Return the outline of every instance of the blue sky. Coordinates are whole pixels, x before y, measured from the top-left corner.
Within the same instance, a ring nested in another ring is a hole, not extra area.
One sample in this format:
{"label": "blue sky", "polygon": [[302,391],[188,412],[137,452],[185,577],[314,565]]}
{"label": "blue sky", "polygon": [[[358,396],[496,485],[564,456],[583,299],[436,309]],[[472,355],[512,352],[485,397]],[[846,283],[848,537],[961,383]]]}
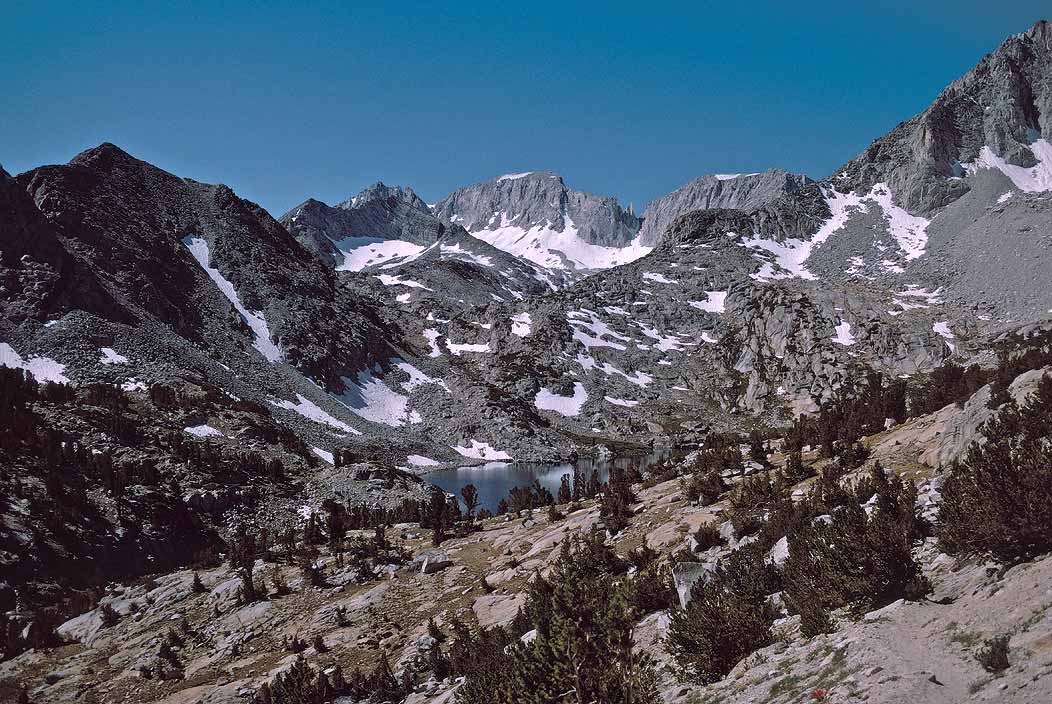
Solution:
{"label": "blue sky", "polygon": [[429,203],[457,187],[509,172],[551,168],[579,189],[616,196],[641,211],[645,203],[704,173],[754,171],[775,166],[823,177],[890,128],[924,108],[938,92],[1011,34],[1052,13],[1046,2],[875,2],[505,3],[418,3],[128,2],[66,3],[6,1],[0,29],[0,162],[14,174],[44,163],[60,163],[105,140],[181,176],[224,183],[278,215],[309,196],[333,203],[377,180],[413,186]]}

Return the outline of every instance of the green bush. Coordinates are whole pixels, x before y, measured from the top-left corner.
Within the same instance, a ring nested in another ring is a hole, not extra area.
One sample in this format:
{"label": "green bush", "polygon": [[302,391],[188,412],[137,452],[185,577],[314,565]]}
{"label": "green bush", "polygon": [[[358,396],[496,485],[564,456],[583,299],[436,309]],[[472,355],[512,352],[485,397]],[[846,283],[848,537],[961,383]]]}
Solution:
{"label": "green bush", "polygon": [[1010,664],[1008,659],[1010,635],[1002,635],[986,640],[983,647],[976,656],[981,665],[989,672],[994,673],[1001,672],[1007,669]]}
{"label": "green bush", "polygon": [[[572,692],[579,702],[632,702],[636,704],[656,704],[655,674],[650,659],[632,652],[632,630],[636,613],[630,601],[634,590],[630,582],[616,580],[611,565],[624,566],[596,533],[586,537],[571,536],[562,545],[549,580],[535,578],[515,629],[536,629],[536,637],[529,643],[513,642],[505,655],[479,652],[482,647],[494,649],[484,640],[491,637],[485,630],[476,638],[466,635],[455,636],[450,658],[455,673],[464,674],[468,679],[458,691],[456,701],[474,704],[546,704],[559,701],[566,692]],[[483,671],[475,664],[477,655],[487,665]],[[463,652],[457,645],[464,641]]]}
{"label": "green bush", "polygon": [[705,551],[724,543],[723,537],[720,533],[719,529],[714,523],[708,522],[700,525],[693,535],[697,545],[697,550],[701,551]]}
{"label": "green bush", "polygon": [[668,637],[668,645],[685,677],[700,683],[711,683],[720,680],[743,658],[758,648],[768,645],[772,640],[772,626],[775,614],[766,597],[773,591],[763,553],[749,546],[733,553],[710,581],[700,580],[691,589],[691,598],[686,608],[674,608],[671,612],[671,622]]}
{"label": "green bush", "polygon": [[831,509],[829,521],[809,522],[791,534],[789,542],[790,554],[784,565],[784,585],[790,601],[795,604],[830,609],[849,605],[856,611],[866,611],[901,597],[916,598],[928,590],[911,550],[915,532],[914,504],[917,490],[895,474],[887,475],[878,463],[873,468],[868,479],[877,497],[870,515],[849,493],[847,501]]}
{"label": "green bush", "polygon": [[942,489],[938,534],[941,547],[948,553],[988,553],[1002,560],[1014,560],[1049,552],[1052,548],[1052,447],[1048,442],[1052,418],[1052,378],[1045,376],[1029,401],[1021,406],[1010,402],[980,431],[987,439],[984,444],[973,444],[963,462],[954,464]]}

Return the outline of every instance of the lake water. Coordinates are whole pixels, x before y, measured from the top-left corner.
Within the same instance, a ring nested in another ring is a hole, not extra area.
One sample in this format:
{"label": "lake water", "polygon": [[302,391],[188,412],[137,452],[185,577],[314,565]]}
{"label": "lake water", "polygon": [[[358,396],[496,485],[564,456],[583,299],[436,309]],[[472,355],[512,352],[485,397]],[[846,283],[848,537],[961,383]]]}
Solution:
{"label": "lake water", "polygon": [[423,479],[460,498],[461,489],[468,484],[474,484],[479,494],[480,508],[485,508],[496,514],[499,499],[507,498],[512,488],[519,486],[529,486],[536,480],[557,497],[562,476],[569,473],[572,481],[574,464],[581,470],[586,480],[594,469],[598,470],[602,481],[607,481],[611,467],[626,469],[634,464],[644,469],[663,462],[672,456],[672,450],[660,449],[645,455],[610,458],[582,458],[575,463],[557,463],[493,462],[478,466],[472,466],[429,472]]}

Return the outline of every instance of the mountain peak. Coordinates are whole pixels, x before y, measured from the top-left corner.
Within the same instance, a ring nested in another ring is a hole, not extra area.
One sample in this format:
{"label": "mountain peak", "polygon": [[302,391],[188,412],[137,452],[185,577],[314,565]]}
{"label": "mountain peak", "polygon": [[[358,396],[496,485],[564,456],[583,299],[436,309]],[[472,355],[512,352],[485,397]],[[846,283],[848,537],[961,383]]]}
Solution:
{"label": "mountain peak", "polygon": [[393,186],[388,186],[381,181],[377,181],[354,196],[340,203],[335,207],[346,210],[359,207],[375,201],[393,198],[425,213],[430,213],[430,210],[424,201],[420,199],[411,187]]}
{"label": "mountain peak", "polygon": [[582,270],[604,268],[642,256],[646,251],[632,247],[638,234],[640,219],[620,206],[616,199],[575,190],[567,186],[562,177],[550,170],[507,174],[454,191],[434,205],[434,214],[447,222],[463,227],[476,237],[510,253],[549,268]]}
{"label": "mountain peak", "polygon": [[670,193],[647,204],[640,233],[643,244],[656,244],[680,215],[695,210],[712,208],[754,211],[767,205],[787,194],[796,192],[814,182],[805,175],[792,173],[782,169],[771,169],[761,172],[737,174],[707,174],[699,177]]}
{"label": "mountain peak", "polygon": [[959,177],[983,162],[996,162],[1012,167],[1030,168],[1042,161],[1032,148],[1033,143],[1052,134],[1052,86],[1046,78],[1052,73],[1052,29],[1044,19],[1026,31],[1008,38],[964,75],[947,86],[926,109],[879,139],[827,179],[840,190],[868,190],[878,183],[888,184],[896,203],[912,212],[928,214],[965,195],[971,186]]}
{"label": "mountain peak", "polygon": [[103,142],[97,146],[83,151],[72,158],[68,164],[107,168],[114,163],[125,162],[143,163],[111,142]]}

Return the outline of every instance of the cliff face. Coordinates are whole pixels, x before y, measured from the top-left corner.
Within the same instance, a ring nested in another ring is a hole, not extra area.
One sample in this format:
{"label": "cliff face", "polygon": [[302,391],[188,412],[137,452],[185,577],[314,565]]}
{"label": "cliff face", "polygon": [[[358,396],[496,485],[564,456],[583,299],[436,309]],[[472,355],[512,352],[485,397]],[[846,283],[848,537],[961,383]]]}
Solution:
{"label": "cliff face", "polygon": [[[772,169],[761,173],[704,175],[647,205],[640,234],[644,244],[657,244],[679,215],[693,210],[719,208],[755,211],[801,193],[815,183],[806,176],[794,174],[778,169]],[[796,232],[791,227],[787,231]]]}
{"label": "cliff face", "polygon": [[297,240],[325,264],[334,268],[343,263],[339,241],[351,238],[364,238],[399,241],[424,246],[432,244],[444,233],[444,227],[430,212],[427,206],[410,188],[392,187],[379,182],[333,207],[311,198],[281,217],[280,221]]}
{"label": "cliff face", "polygon": [[[1052,25],[1042,20],[1025,32],[1011,37],[964,76],[950,84],[924,112],[901,124],[827,179],[839,189],[869,189],[876,183],[887,183],[895,194],[896,203],[910,211],[927,215],[958,198],[968,190],[968,184],[958,179],[973,167],[986,165],[1011,172],[1011,167],[1032,168],[1048,158],[1045,141],[1052,132],[1052,83],[1047,79],[1052,72]],[[1052,164],[1044,163],[1045,174]]]}
{"label": "cliff face", "polygon": [[433,206],[435,214],[446,222],[461,225],[476,237],[510,253],[554,269],[589,270],[600,269],[629,261],[645,254],[650,249],[640,247],[638,236],[641,221],[633,213],[622,209],[615,199],[577,191],[567,187],[562,178],[550,171],[505,175],[491,181],[456,190]]}

